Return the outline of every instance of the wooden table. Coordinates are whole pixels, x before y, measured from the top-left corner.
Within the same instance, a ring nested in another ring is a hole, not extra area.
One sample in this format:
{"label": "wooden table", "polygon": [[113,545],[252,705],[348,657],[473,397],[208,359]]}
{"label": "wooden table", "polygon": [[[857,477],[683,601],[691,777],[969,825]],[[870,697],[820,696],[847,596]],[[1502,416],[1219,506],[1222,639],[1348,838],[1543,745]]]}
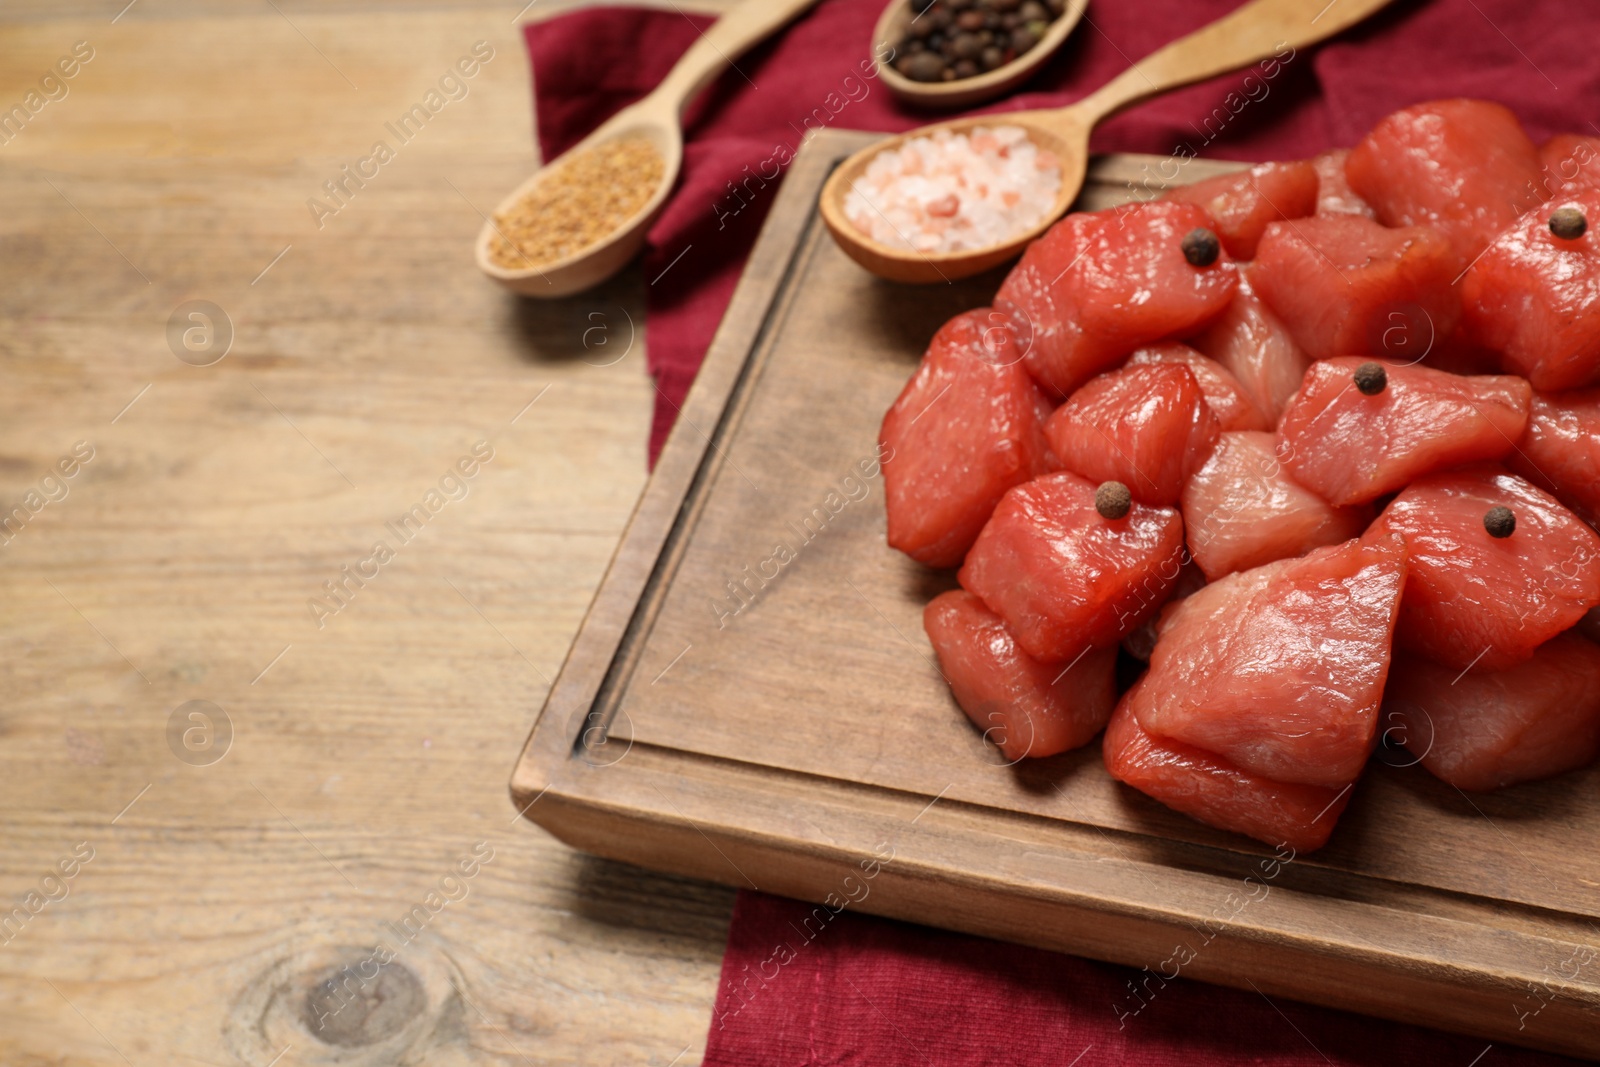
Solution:
{"label": "wooden table", "polygon": [[[732,903],[729,891],[576,855],[516,816],[507,798],[507,775],[642,485],[652,389],[643,364],[643,282],[636,271],[585,297],[538,305],[493,289],[471,266],[480,214],[535,164],[518,0],[134,0],[11,0],[0,28],[0,110],[20,103],[80,40],[93,51],[0,138],[0,413],[0,611],[0,770],[8,784],[0,840],[0,914],[0,1064],[363,1063],[698,1063]],[[407,142],[387,131],[481,40],[494,54]],[[395,152],[332,213],[308,207],[381,139]],[[520,18],[547,17],[562,5],[538,0]]]}

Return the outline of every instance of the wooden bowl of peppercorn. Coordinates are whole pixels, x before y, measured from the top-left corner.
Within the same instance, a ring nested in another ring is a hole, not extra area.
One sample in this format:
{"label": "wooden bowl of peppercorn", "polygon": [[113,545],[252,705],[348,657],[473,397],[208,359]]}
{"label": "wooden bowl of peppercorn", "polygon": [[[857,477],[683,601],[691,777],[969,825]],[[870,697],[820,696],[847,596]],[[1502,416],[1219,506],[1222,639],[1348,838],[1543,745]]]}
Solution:
{"label": "wooden bowl of peppercorn", "polygon": [[899,99],[923,107],[951,110],[969,107],[1004,95],[1028,79],[1057,51],[1084,13],[1088,0],[890,0],[874,30],[874,57],[881,79]]}

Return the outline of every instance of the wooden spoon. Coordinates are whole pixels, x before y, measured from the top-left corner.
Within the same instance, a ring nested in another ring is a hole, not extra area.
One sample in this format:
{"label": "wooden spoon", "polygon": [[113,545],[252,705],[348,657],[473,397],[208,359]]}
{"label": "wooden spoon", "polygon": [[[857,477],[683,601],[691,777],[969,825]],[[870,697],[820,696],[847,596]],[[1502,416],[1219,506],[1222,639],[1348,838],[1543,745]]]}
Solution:
{"label": "wooden spoon", "polygon": [[747,0],[724,14],[689,48],[658,87],[642,100],[622,110],[562,156],[537,171],[498,205],[495,215],[512,207],[539,183],[558,171],[568,159],[605,141],[626,137],[645,138],[660,155],[666,165],[658,187],[645,205],[610,235],[557,261],[508,269],[490,256],[491,241],[498,233],[492,216],[484,222],[475,246],[476,263],[486,275],[517,293],[537,297],[561,297],[586,289],[617,273],[642,248],[648,229],[664,206],[682,165],[682,115],[693,98],[741,55],[817,0]]}
{"label": "wooden spoon", "polygon": [[[946,282],[987,270],[1014,257],[1065,213],[1080,191],[1086,170],[1090,132],[1100,120],[1146,97],[1271,58],[1282,67],[1299,59],[1297,50],[1329,37],[1384,7],[1390,0],[1252,0],[1219,20],[1169,44],[1134,65],[1093,94],[1066,108],[1033,110],[964,118],[929,125],[864,148],[850,156],[833,173],[820,194],[820,213],[839,246],[868,271],[894,281],[917,283]],[[1021,126],[1038,146],[1053,153],[1061,162],[1062,186],[1052,207],[1038,224],[998,245],[969,251],[928,253],[887,246],[869,238],[845,217],[844,202],[851,186],[880,152],[897,149],[905,140],[943,130],[966,132],[977,126]]]}

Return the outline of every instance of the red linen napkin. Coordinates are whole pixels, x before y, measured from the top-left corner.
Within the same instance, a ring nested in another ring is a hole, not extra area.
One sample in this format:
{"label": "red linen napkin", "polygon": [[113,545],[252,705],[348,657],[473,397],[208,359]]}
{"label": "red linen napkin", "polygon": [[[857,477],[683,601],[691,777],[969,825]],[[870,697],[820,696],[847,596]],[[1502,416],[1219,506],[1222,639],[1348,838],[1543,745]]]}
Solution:
{"label": "red linen napkin", "polygon": [[[1188,982],[1172,981],[1136,1018],[1126,1020],[1128,969],[845,913],[811,942],[796,937],[811,906],[741,891],[704,1063],[712,1065],[864,1064],[1192,1065],[1446,1064],[1461,1067],[1567,1063],[1563,1059]],[[1397,0],[1392,8],[1325,45],[1295,56],[1270,81],[1231,75],[1169,94],[1107,121],[1094,135],[1094,150],[1170,153],[1185,147],[1202,156],[1254,160],[1301,157],[1353,143],[1383,115],[1410,102],[1450,95],[1492,96],[1515,109],[1537,141],[1562,129],[1600,133],[1600,77],[1593,56],[1600,8],[1555,0]],[[862,76],[871,28],[885,0],[825,0],[783,34],[737,62],[691,112],[680,187],[651,234],[642,272],[648,284],[648,360],[659,390],[649,455],[654,460],[719,322],[777,186],[735,198],[728,187],[795,151],[807,124],[890,131],[915,126],[933,117],[898,107],[879,81]],[[541,146],[547,160],[565,150],[611,113],[650,90],[711,20],[672,9],[590,9],[527,26]],[[1096,0],[1066,46],[1024,91],[985,110],[1000,111],[1071,102],[1104,83],[1135,59],[1236,7],[1237,0]],[[782,943],[795,955],[770,982],[749,983]]]}
{"label": "red linen napkin", "polygon": [[[1237,1067],[1555,1067],[1577,1061],[1487,1042],[1178,978],[1166,983],[1153,973],[843,911],[818,930],[811,905],[754,892],[739,892],[703,1063],[708,1067],[999,1067]],[[1149,972],[1170,972],[1172,964],[1153,958]]]}

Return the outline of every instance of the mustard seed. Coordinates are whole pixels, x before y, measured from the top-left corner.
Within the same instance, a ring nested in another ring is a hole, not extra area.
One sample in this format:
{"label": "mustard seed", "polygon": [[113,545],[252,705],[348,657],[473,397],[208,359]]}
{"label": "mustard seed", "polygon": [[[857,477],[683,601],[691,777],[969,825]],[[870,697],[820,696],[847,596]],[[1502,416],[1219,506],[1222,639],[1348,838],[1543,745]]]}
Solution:
{"label": "mustard seed", "polygon": [[496,265],[509,270],[539,268],[580,252],[616,232],[645,206],[661,185],[666,162],[650,142],[638,136],[613,139],[572,153],[552,164],[552,170],[510,208],[494,215],[495,234],[490,245],[490,257]]}

